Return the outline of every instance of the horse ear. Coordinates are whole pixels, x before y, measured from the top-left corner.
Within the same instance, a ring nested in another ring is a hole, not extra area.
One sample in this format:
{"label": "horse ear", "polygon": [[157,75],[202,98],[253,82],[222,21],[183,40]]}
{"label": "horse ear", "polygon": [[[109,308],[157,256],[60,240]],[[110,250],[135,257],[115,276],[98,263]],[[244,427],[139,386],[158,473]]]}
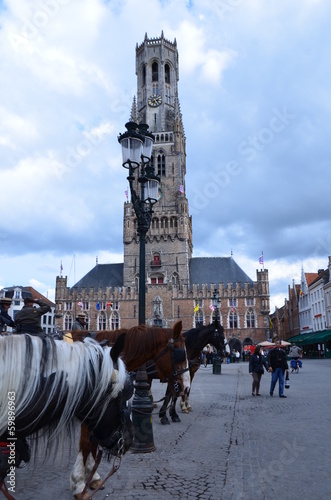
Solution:
{"label": "horse ear", "polygon": [[116,363],[118,358],[124,349],[125,337],[125,333],[122,333],[118,338],[112,348],[110,352],[111,359],[112,359],[114,363]]}
{"label": "horse ear", "polygon": [[182,322],[181,320],[177,322],[174,326],[174,332],[176,339],[181,334],[182,328]]}

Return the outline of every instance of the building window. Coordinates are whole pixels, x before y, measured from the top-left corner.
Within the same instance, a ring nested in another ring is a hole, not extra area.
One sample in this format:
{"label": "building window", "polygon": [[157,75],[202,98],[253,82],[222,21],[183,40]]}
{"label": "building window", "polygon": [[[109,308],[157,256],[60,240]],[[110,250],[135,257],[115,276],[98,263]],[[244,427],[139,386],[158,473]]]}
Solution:
{"label": "building window", "polygon": [[155,277],[151,277],[151,284],[163,284],[164,282],[164,277],[162,276],[157,276]]}
{"label": "building window", "polygon": [[254,299],[253,297],[251,298],[246,298],[246,306],[254,306]]}
{"label": "building window", "polygon": [[170,84],[171,83],[170,80],[170,68],[169,64],[165,64],[165,82],[166,84]]}
{"label": "building window", "polygon": [[64,329],[67,330],[71,330],[72,328],[72,318],[71,314],[66,314],[64,320]]}
{"label": "building window", "polygon": [[159,78],[158,73],[158,63],[156,62],[155,61],[152,65],[152,82],[158,82]]}
{"label": "building window", "polygon": [[119,317],[117,313],[113,313],[111,317],[111,330],[118,330],[119,328]]}
{"label": "building window", "polygon": [[166,176],[166,167],[165,154],[163,153],[157,155],[157,166],[158,176]]}
{"label": "building window", "polygon": [[246,327],[249,328],[255,328],[255,315],[253,311],[251,310],[249,310],[246,315]]}
{"label": "building window", "polygon": [[234,329],[234,328],[238,328],[238,319],[237,314],[238,313],[231,311],[229,315],[229,328]]}
{"label": "building window", "polygon": [[65,310],[70,311],[72,310],[72,302],[69,302],[65,303]]}
{"label": "building window", "polygon": [[21,295],[21,292],[19,291],[15,291],[15,299],[20,299]]}
{"label": "building window", "polygon": [[107,326],[107,321],[106,314],[103,312],[102,311],[99,315],[98,328],[100,330],[106,330]]}
{"label": "building window", "polygon": [[203,326],[203,315],[202,311],[199,310],[199,311],[195,313],[195,327]]}
{"label": "building window", "polygon": [[163,325],[162,323],[162,319],[158,318],[154,318],[154,326],[158,327],[162,327]]}
{"label": "building window", "polygon": [[142,69],[142,86],[144,87],[146,84],[146,66],[144,65]]}

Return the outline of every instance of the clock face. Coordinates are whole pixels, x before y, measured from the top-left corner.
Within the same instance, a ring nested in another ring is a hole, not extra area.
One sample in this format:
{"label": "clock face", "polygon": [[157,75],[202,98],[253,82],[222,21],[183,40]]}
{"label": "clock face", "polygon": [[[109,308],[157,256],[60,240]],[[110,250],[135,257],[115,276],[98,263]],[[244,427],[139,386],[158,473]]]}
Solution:
{"label": "clock face", "polygon": [[154,94],[148,98],[148,102],[149,106],[154,107],[156,107],[162,104],[162,97],[159,95]]}

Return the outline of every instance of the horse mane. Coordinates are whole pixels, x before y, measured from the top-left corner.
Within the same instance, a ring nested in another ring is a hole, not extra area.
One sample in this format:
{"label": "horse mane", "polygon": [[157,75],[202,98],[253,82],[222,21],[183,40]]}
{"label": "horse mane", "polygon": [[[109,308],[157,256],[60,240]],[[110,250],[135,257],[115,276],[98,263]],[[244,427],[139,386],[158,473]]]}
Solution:
{"label": "horse mane", "polygon": [[[0,337],[0,379],[1,383],[0,404],[0,435],[5,434],[8,427],[8,394],[13,392],[15,399],[15,409],[16,423],[25,412],[32,412],[43,380],[51,380],[50,389],[45,395],[40,413],[29,425],[37,431],[39,419],[47,415],[52,405],[52,415],[57,415],[56,410],[61,409],[61,413],[53,435],[58,433],[65,425],[69,424],[79,406],[85,402],[89,411],[100,404],[100,415],[105,410],[110,398],[117,397],[118,393],[123,389],[126,378],[125,366],[119,359],[116,371],[111,358],[109,346],[104,349],[96,342],[90,339],[85,339],[84,343],[79,342],[72,344],[50,338],[42,338],[25,334]],[[109,391],[110,380],[112,384],[112,391],[110,397],[104,398]],[[54,399],[58,401],[54,409]],[[21,429],[15,428],[18,433]]]}
{"label": "horse mane", "polygon": [[98,331],[95,338],[99,342],[106,340],[112,343],[116,341],[122,332],[126,332],[124,350],[122,356],[128,370],[136,370],[142,363],[141,358],[146,359],[146,354],[149,353],[149,359],[152,359],[155,354],[161,346],[169,340],[174,334],[174,330],[169,328],[153,327],[148,327],[145,325],[141,325],[126,329],[122,329],[111,331]]}

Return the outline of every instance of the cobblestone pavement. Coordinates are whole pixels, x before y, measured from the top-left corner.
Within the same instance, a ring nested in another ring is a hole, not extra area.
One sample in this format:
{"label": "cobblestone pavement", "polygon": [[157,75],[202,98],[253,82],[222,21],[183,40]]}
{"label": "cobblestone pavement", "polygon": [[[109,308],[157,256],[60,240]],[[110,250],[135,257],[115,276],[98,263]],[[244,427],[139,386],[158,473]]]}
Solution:
{"label": "cobblestone pavement", "polygon": [[[266,373],[262,378],[260,398],[251,396],[251,377],[248,373],[248,363],[223,364],[221,375],[212,375],[212,367],[200,368],[193,382],[191,393],[192,413],[180,414],[181,422],[162,426],[156,413],[153,417],[153,430],[156,452],[144,454],[127,453],[123,458],[121,467],[106,484],[106,489],[95,494],[94,499],[135,500],[174,499],[247,500],[273,499],[309,500],[314,497],[322,500],[331,498],[331,486],[329,468],[331,461],[330,425],[331,421],[331,360],[304,360],[300,374],[290,374],[290,389],[284,389],[288,399],[279,399],[277,386],[273,397],[269,397],[270,375]],[[51,458],[44,463],[39,459],[25,468],[16,472],[16,500],[69,500],[73,498],[69,490],[69,475],[75,456],[76,442],[69,453],[65,443],[55,459]],[[154,399],[159,399],[164,395],[165,385],[152,382]],[[110,465],[104,460],[98,469],[104,477],[110,469]]]}

